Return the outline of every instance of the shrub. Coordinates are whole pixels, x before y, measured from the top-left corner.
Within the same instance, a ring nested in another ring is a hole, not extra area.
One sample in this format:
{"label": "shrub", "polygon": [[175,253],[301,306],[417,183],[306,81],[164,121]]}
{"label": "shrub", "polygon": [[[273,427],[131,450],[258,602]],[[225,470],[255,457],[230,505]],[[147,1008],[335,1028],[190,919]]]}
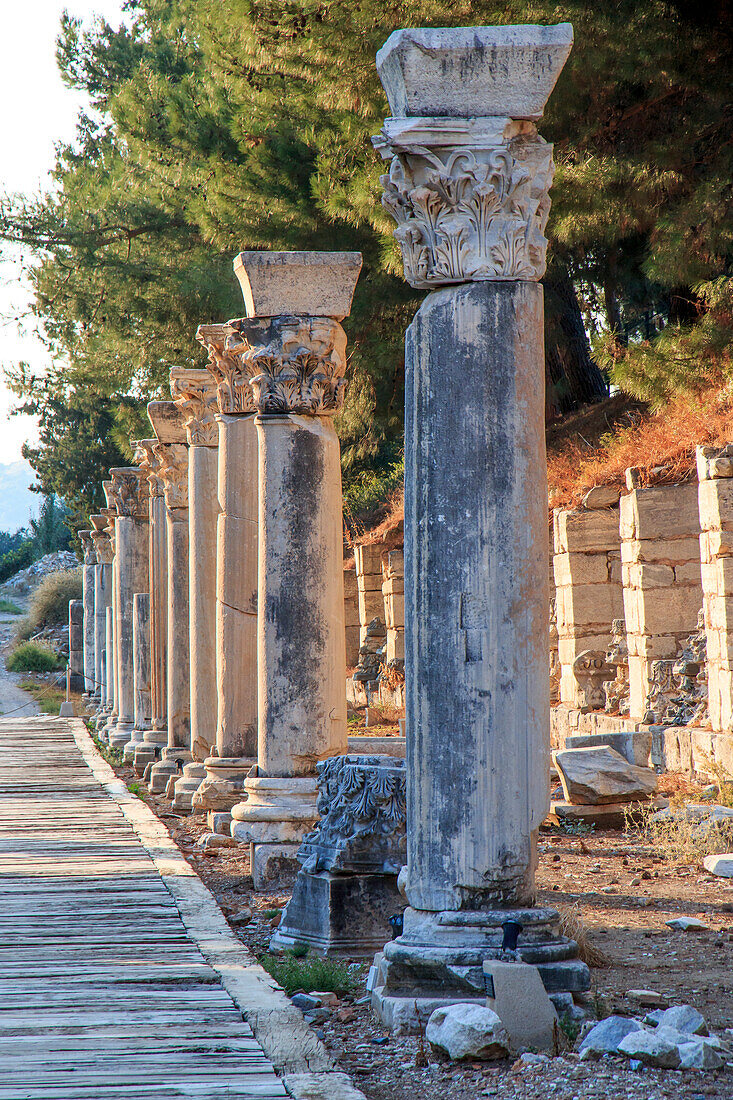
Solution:
{"label": "shrub", "polygon": [[11,601],[0,597],[0,613],[18,615],[22,615],[22,609]]}
{"label": "shrub", "polygon": [[0,583],[3,583],[19,571],[26,568],[32,564],[36,557],[35,545],[33,540],[26,540],[15,549],[8,552],[0,558]]}
{"label": "shrub", "polygon": [[43,672],[53,671],[59,669],[63,663],[57,654],[48,646],[29,641],[21,644],[11,653],[6,662],[6,666],[10,671]]}
{"label": "shrub", "polygon": [[332,992],[337,994],[351,991],[356,985],[355,977],[345,964],[320,957],[304,958],[297,957],[291,952],[287,952],[281,957],[265,955],[259,959],[262,966],[289,995],[301,990],[308,992],[317,991]]}
{"label": "shrub", "polygon": [[52,573],[45,578],[36,590],[31,599],[29,617],[31,632],[36,633],[48,626],[64,625],[68,623],[68,605],[70,600],[82,598],[82,569]]}

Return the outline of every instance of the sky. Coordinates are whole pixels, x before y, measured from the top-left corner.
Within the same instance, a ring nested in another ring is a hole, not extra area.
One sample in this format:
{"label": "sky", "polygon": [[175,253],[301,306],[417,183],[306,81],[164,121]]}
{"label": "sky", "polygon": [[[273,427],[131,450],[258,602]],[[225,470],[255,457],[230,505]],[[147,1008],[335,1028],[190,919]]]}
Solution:
{"label": "sky", "polygon": [[[63,85],[55,63],[55,41],[64,8],[89,24],[97,13],[112,23],[118,22],[124,0],[0,0],[0,142],[0,192],[38,193],[47,189],[50,183],[48,174],[53,165],[55,142],[73,139],[78,111],[84,104],[81,96]],[[20,257],[15,253],[0,263],[0,369],[24,359],[36,368],[43,365],[46,353],[33,331],[33,320],[29,315],[30,291],[20,280]],[[0,376],[0,465],[20,459],[22,442],[36,439],[36,426],[32,417],[8,416],[14,400]]]}

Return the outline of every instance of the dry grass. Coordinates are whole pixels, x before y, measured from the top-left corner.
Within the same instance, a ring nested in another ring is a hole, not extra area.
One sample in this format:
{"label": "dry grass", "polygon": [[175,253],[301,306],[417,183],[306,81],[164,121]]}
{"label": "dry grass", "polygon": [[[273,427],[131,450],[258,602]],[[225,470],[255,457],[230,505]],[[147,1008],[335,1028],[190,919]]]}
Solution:
{"label": "dry grass", "polygon": [[701,864],[705,856],[729,852],[733,843],[733,821],[713,822],[688,820],[680,811],[684,808],[684,803],[678,807],[671,807],[675,812],[673,816],[657,819],[653,806],[636,808],[633,820],[628,816],[625,829],[626,835],[649,846],[655,854],[676,865]]}
{"label": "dry grass", "polygon": [[656,414],[638,409],[628,412],[626,425],[617,426],[597,441],[585,440],[577,431],[568,439],[556,438],[548,455],[548,473],[551,506],[576,506],[586,491],[596,485],[625,485],[625,470],[632,465],[640,470],[642,485],[676,483],[695,476],[695,449],[697,445],[721,446],[733,439],[733,390],[714,387],[696,394],[681,396]]}
{"label": "dry grass", "polygon": [[382,544],[386,550],[401,548],[404,540],[404,489],[399,489],[389,499],[386,506],[386,514],[379,524],[355,540],[358,544]]}
{"label": "dry grass", "polygon": [[560,933],[578,943],[578,952],[580,959],[590,967],[601,968],[612,965],[612,960],[603,950],[592,943],[578,904],[565,907],[559,907],[560,919]]}

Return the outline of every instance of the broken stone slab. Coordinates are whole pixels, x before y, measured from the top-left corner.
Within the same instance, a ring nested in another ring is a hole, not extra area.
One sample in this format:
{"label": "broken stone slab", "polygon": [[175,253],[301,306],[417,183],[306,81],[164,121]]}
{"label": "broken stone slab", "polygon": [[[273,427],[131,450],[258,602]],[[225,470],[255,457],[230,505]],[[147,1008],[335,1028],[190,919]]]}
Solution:
{"label": "broken stone slab", "polygon": [[613,507],[617,505],[621,494],[621,490],[619,486],[607,485],[593,486],[583,497],[582,502],[583,507],[590,510],[609,508]]}
{"label": "broken stone slab", "polygon": [[717,1069],[724,1065],[724,1059],[718,1051],[709,1043],[699,1040],[695,1040],[679,1044],[677,1048],[680,1056],[680,1068],[706,1070]]}
{"label": "broken stone slab", "polygon": [[705,869],[709,872],[717,876],[727,878],[733,878],[733,853],[722,853],[724,854],[706,856],[703,862]]}
{"label": "broken stone slab", "polygon": [[630,764],[622,755],[608,746],[591,747],[557,751],[554,755],[554,761],[559,773],[566,800],[572,804],[597,805],[645,800],[656,793],[658,785],[657,777],[653,770]]}
{"label": "broken stone slab", "polygon": [[497,1014],[508,1034],[513,1050],[528,1048],[543,1051],[553,1051],[556,1045],[558,1021],[556,1010],[544,986],[538,968],[529,964],[491,960],[486,960],[482,966],[487,983],[487,1007]]}
{"label": "broken stone slab", "polygon": [[486,1007],[471,1003],[460,1003],[436,1009],[431,1015],[426,1028],[426,1037],[431,1046],[445,1052],[453,1060],[473,1059],[486,1060],[504,1057],[510,1050],[510,1038],[497,1013]]}
{"label": "broken stone slab", "polygon": [[587,805],[576,805],[563,801],[551,801],[548,821],[552,824],[560,824],[564,822],[580,822],[600,828],[614,829],[623,828],[627,821],[641,820],[651,806],[661,808],[668,804],[668,800],[661,795],[649,802],[633,802],[613,803],[595,806]]}
{"label": "broken stone slab", "polygon": [[617,1051],[631,1059],[637,1060],[647,1065],[663,1068],[677,1068],[680,1064],[681,1058],[677,1044],[657,1031],[641,1027],[627,1034],[618,1044]]}
{"label": "broken stone slab", "polygon": [[680,1032],[692,1035],[707,1035],[707,1025],[703,1015],[691,1005],[684,1004],[671,1007],[662,1013],[657,1022],[660,1027],[673,1028]]}
{"label": "broken stone slab", "polygon": [[631,989],[626,992],[627,998],[634,1001],[642,1007],[655,1007],[666,1004],[667,1000],[665,996],[656,991],[641,989]]}
{"label": "broken stone slab", "polygon": [[695,917],[684,917],[675,918],[665,922],[667,926],[674,930],[685,931],[703,931],[708,930],[708,926]]}
{"label": "broken stone slab", "polygon": [[613,1014],[592,1027],[581,1043],[579,1049],[581,1053],[588,1051],[599,1055],[607,1053],[615,1053],[621,1041],[631,1034],[642,1030],[642,1025],[634,1019]]}
{"label": "broken stone slab", "polygon": [[451,28],[411,28],[394,30],[377,54],[377,68],[393,117],[485,118],[490,117],[538,120],[572,47],[573,31],[569,22],[551,26],[494,26]]}

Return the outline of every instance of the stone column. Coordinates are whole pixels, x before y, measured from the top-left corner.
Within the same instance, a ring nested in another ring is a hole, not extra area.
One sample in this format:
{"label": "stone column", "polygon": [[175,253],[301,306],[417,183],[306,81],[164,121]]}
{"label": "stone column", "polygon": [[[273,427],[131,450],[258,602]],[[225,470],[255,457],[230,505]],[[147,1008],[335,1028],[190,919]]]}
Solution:
{"label": "stone column", "polygon": [[[133,643],[135,732],[141,740],[145,731],[150,728],[151,695],[150,686],[150,602],[149,593],[135,593],[133,600]],[[134,758],[134,752],[126,745],[125,755],[128,760]]]}
{"label": "stone column", "polygon": [[71,690],[76,692],[83,691],[84,686],[83,665],[83,600],[69,600],[69,652],[70,686]]}
{"label": "stone column", "polygon": [[[109,732],[109,746],[122,748],[130,742],[134,745],[143,738],[135,736],[135,712],[133,646],[133,597],[136,592],[148,590],[148,493],[147,480],[137,466],[110,469],[117,509],[116,532],[117,570],[115,577],[118,595],[117,612],[119,624],[117,665],[118,685],[118,717],[115,729]],[[127,753],[135,752],[133,747]]]}
{"label": "stone column", "polygon": [[244,781],[248,800],[232,808],[232,837],[253,846],[251,869],[256,886],[267,879],[269,860],[294,859],[299,841],[316,821],[316,763],[346,752],[345,643],[343,579],[343,523],[339,443],[331,417],[343,406],[346,337],[339,321],[348,314],[362,261],[359,253],[242,253],[234,265],[244,289],[249,318],[235,324],[250,349],[245,356],[256,406],[259,460],[259,503],[257,655],[258,677],[258,770]]}
{"label": "stone column", "polygon": [[116,528],[117,512],[112,482],[106,480],[102,483],[108,507],[102,511],[107,517],[106,532],[109,538],[112,555],[110,606],[110,634],[106,641],[106,671],[107,690],[106,715],[97,727],[99,739],[108,744],[109,735],[116,725],[118,714],[118,679],[117,670],[118,648],[118,584],[117,580],[118,564],[116,537]]}
{"label": "stone column", "polygon": [[112,575],[112,549],[109,537],[106,531],[107,517],[101,514],[90,516],[94,528],[91,533],[96,558],[95,573],[94,605],[95,617],[94,651],[95,659],[94,663],[95,697],[100,702],[100,709],[103,709],[106,692],[105,676],[106,612],[111,605]]}
{"label": "stone column", "polygon": [[90,530],[79,531],[79,536],[83,552],[82,580],[83,588],[83,659],[84,693],[88,698],[94,696],[96,687],[95,681],[94,664],[95,615],[94,610],[96,553]]}
{"label": "stone column", "polygon": [[169,780],[182,773],[183,765],[191,760],[190,741],[190,695],[189,678],[190,666],[188,560],[189,549],[188,482],[188,453],[184,443],[156,443],[153,450],[160,461],[158,475],[163,480],[167,522],[168,599],[167,618],[167,697],[168,739],[160,760],[150,769],[149,786],[152,793],[161,793],[167,789]]}
{"label": "stone column", "polygon": [[430,291],[407,332],[405,458],[405,623],[408,864],[403,884],[408,902],[402,936],[386,945],[372,1000],[385,1023],[407,1022],[429,1006],[486,997],[483,963],[502,956],[502,923],[520,923],[519,956],[537,963],[546,986],[554,991],[588,988],[589,975],[584,963],[567,961],[573,946],[560,936],[557,911],[534,908],[537,831],[549,807],[548,558],[544,398],[543,296],[538,282],[544,273],[553,151],[534,127],[572,46],[572,28],[549,26],[395,30],[378,54],[376,63],[393,114],[374,143],[390,163],[383,203],[396,219],[406,278],[413,287]]}
{"label": "stone column", "polygon": [[209,359],[207,366],[217,388],[219,439],[217,484],[218,504],[216,563],[216,647],[217,723],[215,752],[205,760],[206,776],[192,799],[193,809],[227,813],[242,796],[244,779],[257,759],[257,669],[256,664],[257,566],[257,437],[254,422],[254,407],[246,362],[247,345],[233,324],[201,325],[196,338],[207,348]]}
{"label": "stone column", "polygon": [[[135,441],[135,459],[147,478],[149,493],[149,566],[151,718],[149,728],[145,730],[141,744],[135,746],[134,765],[136,774],[142,776],[147,766],[153,763],[167,744],[166,679],[167,645],[167,523],[162,481],[158,475],[160,463],[153,450],[157,438]],[[152,424],[159,401],[148,404],[148,412]]]}
{"label": "stone column", "polygon": [[183,777],[175,783],[174,809],[186,811],[192,809],[192,798],[207,773],[204,762],[216,747],[217,713],[216,648],[216,545],[219,508],[217,495],[219,426],[216,420],[218,409],[216,385],[207,369],[174,368],[171,372],[171,393],[183,416],[187,432],[189,471],[189,573],[191,750],[194,759],[184,767]]}
{"label": "stone column", "polygon": [[106,608],[105,624],[105,710],[111,710],[114,704],[114,612],[111,604]]}

